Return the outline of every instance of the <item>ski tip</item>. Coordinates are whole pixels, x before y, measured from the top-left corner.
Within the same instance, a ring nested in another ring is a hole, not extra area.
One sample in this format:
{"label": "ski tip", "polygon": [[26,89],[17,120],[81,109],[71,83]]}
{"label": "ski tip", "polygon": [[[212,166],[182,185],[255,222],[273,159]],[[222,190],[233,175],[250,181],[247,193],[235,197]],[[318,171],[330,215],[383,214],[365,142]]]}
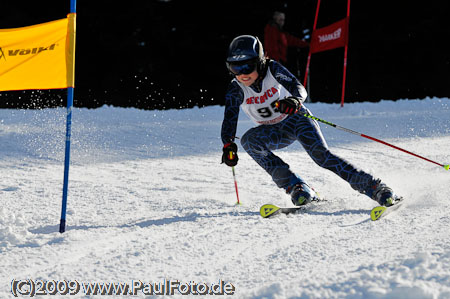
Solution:
{"label": "ski tip", "polygon": [[450,166],[450,165],[444,165],[444,167],[443,165],[444,169],[449,170]]}
{"label": "ski tip", "polygon": [[387,207],[385,206],[378,206],[372,209],[370,214],[371,218],[371,220],[375,221],[387,215],[387,214],[399,209],[401,207],[404,200],[404,198],[403,197],[399,197],[395,202],[396,203],[392,205]]}
{"label": "ski tip", "polygon": [[280,208],[274,205],[270,204],[266,204],[262,206],[261,205],[260,211],[260,215],[264,218],[266,218],[272,215],[279,210],[280,210]]}
{"label": "ski tip", "polygon": [[378,220],[386,210],[386,207],[382,206],[377,206],[379,207],[372,208],[370,216],[371,216],[371,220],[374,221]]}

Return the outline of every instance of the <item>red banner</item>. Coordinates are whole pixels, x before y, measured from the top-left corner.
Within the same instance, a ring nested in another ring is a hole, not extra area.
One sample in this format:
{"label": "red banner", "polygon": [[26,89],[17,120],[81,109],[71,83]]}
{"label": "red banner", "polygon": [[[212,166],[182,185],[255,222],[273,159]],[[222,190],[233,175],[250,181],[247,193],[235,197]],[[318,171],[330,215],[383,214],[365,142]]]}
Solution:
{"label": "red banner", "polygon": [[333,49],[346,46],[348,41],[348,20],[349,19],[345,18],[341,20],[323,28],[317,29],[313,32],[311,41],[310,46],[311,53],[315,53],[319,52]]}

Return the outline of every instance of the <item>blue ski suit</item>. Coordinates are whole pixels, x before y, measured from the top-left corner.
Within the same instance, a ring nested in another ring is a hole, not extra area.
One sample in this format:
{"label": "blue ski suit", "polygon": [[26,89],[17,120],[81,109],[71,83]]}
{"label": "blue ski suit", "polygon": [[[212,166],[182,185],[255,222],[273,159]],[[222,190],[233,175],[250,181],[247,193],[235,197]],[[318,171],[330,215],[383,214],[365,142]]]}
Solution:
{"label": "blue ski suit", "polygon": [[303,104],[299,113],[289,116],[278,112],[274,104],[278,100],[290,95],[300,98],[303,102],[306,98],[306,91],[300,82],[284,67],[276,61],[269,60],[262,80],[258,80],[249,88],[233,79],[229,86],[225,98],[225,109],[221,132],[221,137],[224,144],[234,140],[235,136],[240,108],[244,110],[251,119],[256,122],[257,126],[250,129],[241,137],[241,144],[244,149],[272,178],[278,187],[286,189],[298,183],[306,183],[302,178],[291,171],[289,165],[272,152],[288,146],[298,140],[316,164],[333,172],[349,183],[352,188],[371,197],[377,181],[372,175],[357,169],[347,161],[331,153],[322,134],[318,123],[314,120],[303,116],[304,113],[312,114]]}

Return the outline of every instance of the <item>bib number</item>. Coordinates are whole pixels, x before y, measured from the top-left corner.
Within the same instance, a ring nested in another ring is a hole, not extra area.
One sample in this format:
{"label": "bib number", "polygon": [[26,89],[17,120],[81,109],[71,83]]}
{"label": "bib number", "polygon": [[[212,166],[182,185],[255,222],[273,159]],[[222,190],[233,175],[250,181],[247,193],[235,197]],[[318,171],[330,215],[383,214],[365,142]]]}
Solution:
{"label": "bib number", "polygon": [[274,101],[269,105],[271,106],[264,107],[257,109],[257,111],[262,118],[268,118],[272,116],[275,113],[279,112],[278,108],[275,107],[275,105],[276,101]]}

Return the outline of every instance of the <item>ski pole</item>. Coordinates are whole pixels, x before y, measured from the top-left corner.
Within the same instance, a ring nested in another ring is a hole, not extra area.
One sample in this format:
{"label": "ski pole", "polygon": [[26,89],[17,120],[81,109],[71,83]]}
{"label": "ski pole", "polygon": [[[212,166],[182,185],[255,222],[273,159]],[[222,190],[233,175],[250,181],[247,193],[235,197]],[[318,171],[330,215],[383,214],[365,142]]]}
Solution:
{"label": "ski pole", "polygon": [[234,181],[235,188],[237,199],[237,200],[236,204],[239,205],[241,204],[239,198],[237,183],[236,179],[234,166],[233,165],[232,170]]}
{"label": "ski pole", "polygon": [[318,118],[307,113],[306,112],[303,116],[317,121],[328,125],[340,130],[356,135],[369,139],[373,141],[378,142],[411,155],[429,162],[433,163],[442,167],[446,170],[449,170],[450,166],[447,164],[442,164],[421,156],[391,144],[376,138],[357,132],[340,126],[332,123],[328,121]]}
{"label": "ski pole", "polygon": [[[235,204],[240,205],[240,203],[238,191],[237,182],[235,173],[235,169],[233,165],[232,167],[232,171],[234,182],[237,199],[237,203]],[[229,155],[230,160],[232,160],[234,159],[234,155],[232,151],[231,152],[230,150]]]}

